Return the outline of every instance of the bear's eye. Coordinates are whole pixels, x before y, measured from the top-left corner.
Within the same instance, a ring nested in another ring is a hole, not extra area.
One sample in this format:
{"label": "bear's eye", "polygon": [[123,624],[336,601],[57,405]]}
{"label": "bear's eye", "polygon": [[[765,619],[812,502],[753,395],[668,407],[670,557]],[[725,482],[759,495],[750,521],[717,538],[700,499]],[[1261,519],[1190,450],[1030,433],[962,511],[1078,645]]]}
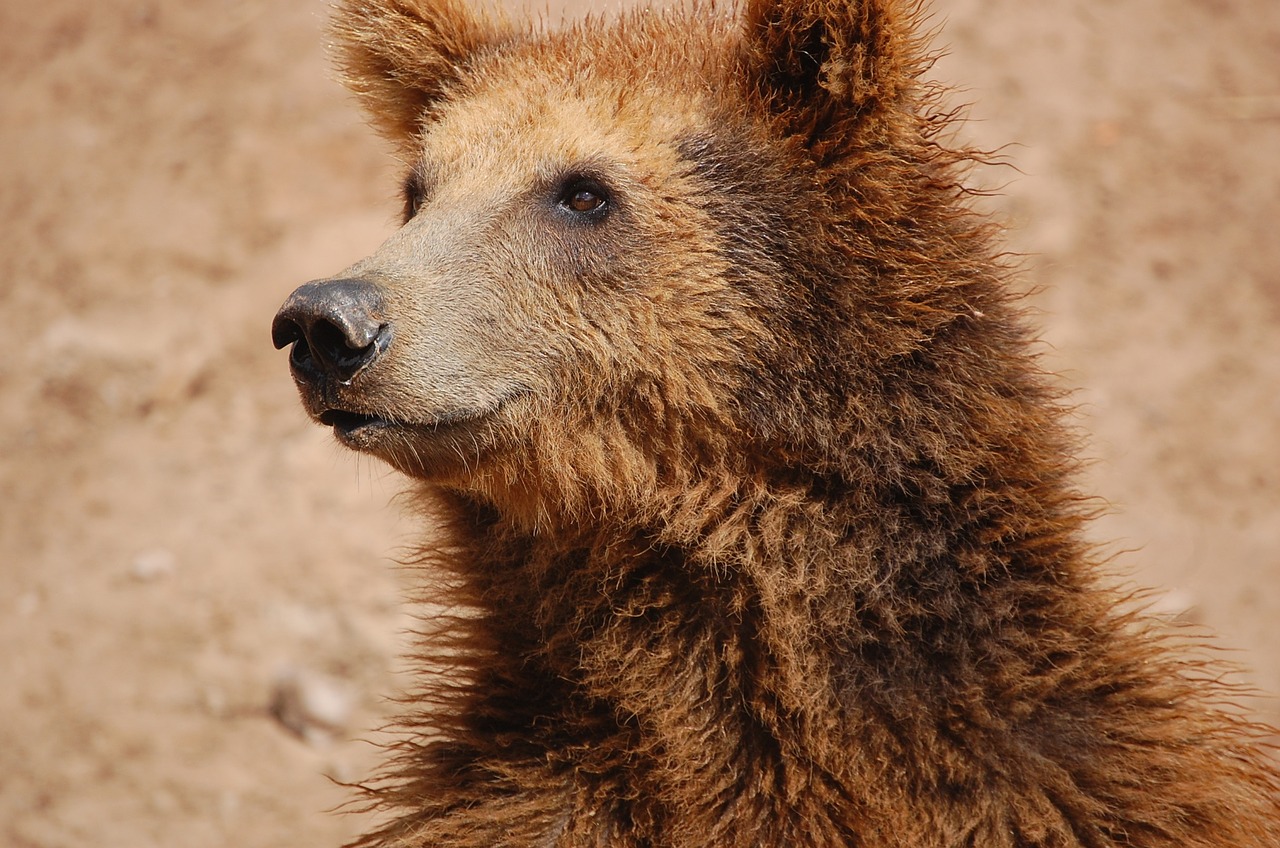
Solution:
{"label": "bear's eye", "polygon": [[608,196],[606,191],[597,181],[586,179],[574,179],[567,184],[562,193],[559,202],[562,207],[572,212],[580,214],[588,214],[603,209],[608,203]]}
{"label": "bear's eye", "polygon": [[598,208],[604,204],[604,199],[594,191],[587,189],[581,189],[573,194],[569,199],[567,205],[573,210],[579,212],[588,212]]}
{"label": "bear's eye", "polygon": [[403,187],[404,206],[403,211],[403,218],[406,223],[417,215],[420,210],[426,205],[429,193],[427,174],[424,168],[419,166],[414,168],[406,178]]}

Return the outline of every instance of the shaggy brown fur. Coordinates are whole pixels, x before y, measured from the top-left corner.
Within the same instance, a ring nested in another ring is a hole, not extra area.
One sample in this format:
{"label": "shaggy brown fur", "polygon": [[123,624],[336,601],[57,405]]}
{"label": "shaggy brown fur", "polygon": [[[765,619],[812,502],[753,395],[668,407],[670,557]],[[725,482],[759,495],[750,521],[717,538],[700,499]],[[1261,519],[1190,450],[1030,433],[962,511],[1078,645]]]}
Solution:
{"label": "shaggy brown fur", "polygon": [[1280,846],[1280,780],[1252,728],[1221,703],[1227,694],[1116,605],[1080,536],[1084,512],[1054,390],[1036,368],[987,225],[970,211],[960,180],[970,155],[945,148],[916,10],[897,0],[749,0],[744,10],[639,11],[550,33],[482,18],[453,0],[346,0],[335,23],[348,78],[408,164],[405,226],[377,252],[334,280],[301,288],[276,318],[276,344],[293,344],[293,369],[307,408],[342,440],[420,479],[448,540],[423,557],[442,569],[456,609],[429,645],[432,676],[391,773],[372,791],[396,816],[359,844],[390,846]]}

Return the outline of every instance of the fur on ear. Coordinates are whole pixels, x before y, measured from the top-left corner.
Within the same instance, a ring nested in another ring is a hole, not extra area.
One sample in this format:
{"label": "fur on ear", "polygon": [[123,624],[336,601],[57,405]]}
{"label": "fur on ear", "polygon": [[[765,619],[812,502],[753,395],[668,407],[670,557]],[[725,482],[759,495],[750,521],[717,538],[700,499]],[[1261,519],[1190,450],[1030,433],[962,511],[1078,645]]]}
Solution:
{"label": "fur on ear", "polygon": [[410,144],[429,117],[432,108],[447,92],[471,56],[481,49],[503,41],[509,34],[507,23],[472,12],[465,0],[342,0],[337,5],[331,25],[338,67],[345,84],[360,97],[376,129],[401,147]]}
{"label": "fur on ear", "polygon": [[824,138],[834,140],[866,119],[908,99],[928,61],[918,32],[921,15],[919,3],[911,0],[748,0],[745,10],[745,59],[748,78],[767,109],[781,117],[791,131],[815,142]]}

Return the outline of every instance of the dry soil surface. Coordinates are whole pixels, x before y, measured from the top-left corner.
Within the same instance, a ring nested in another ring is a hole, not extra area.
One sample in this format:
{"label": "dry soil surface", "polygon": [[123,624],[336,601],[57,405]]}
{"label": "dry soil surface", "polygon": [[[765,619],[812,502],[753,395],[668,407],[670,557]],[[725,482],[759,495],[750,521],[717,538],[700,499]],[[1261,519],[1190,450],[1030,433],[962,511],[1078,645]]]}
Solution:
{"label": "dry soil surface", "polygon": [[[304,417],[266,328],[277,305],[296,284],[335,272],[373,248],[396,226],[398,170],[325,65],[322,2],[7,0],[0,7],[0,510],[0,843],[14,848],[338,845],[368,822],[325,812],[351,796],[329,778],[358,779],[378,760],[376,728],[394,711],[386,699],[404,686],[405,588],[415,577],[393,563],[419,531],[390,501],[402,483],[379,465],[343,452]],[[1075,391],[1093,463],[1085,486],[1113,504],[1094,529],[1138,583],[1158,588],[1158,607],[1217,632],[1257,688],[1280,693],[1280,2],[1272,0],[1156,0],[1032,4],[1010,0],[939,0],[936,15],[952,53],[936,69],[974,104],[964,137],[1005,152],[1016,167],[977,175],[1004,192],[991,206],[1012,223],[1011,248],[1028,255],[1025,285],[1037,287],[1047,361]],[[272,712],[273,700],[294,687],[335,726],[294,734]],[[1252,707],[1280,720],[1280,701],[1264,695]]]}

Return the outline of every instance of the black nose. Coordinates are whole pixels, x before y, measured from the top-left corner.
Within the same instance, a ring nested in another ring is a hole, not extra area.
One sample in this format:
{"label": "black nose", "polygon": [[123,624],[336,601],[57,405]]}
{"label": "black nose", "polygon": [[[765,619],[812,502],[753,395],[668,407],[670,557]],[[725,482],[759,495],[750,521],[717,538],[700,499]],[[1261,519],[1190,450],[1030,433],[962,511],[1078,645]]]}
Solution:
{"label": "black nose", "polygon": [[344,382],[349,381],[385,350],[390,340],[390,327],[383,319],[383,300],[379,289],[373,284],[362,280],[344,279],[306,283],[293,292],[276,315],[272,325],[272,340],[277,349],[293,343],[290,362],[301,376],[312,378],[327,376]]}

